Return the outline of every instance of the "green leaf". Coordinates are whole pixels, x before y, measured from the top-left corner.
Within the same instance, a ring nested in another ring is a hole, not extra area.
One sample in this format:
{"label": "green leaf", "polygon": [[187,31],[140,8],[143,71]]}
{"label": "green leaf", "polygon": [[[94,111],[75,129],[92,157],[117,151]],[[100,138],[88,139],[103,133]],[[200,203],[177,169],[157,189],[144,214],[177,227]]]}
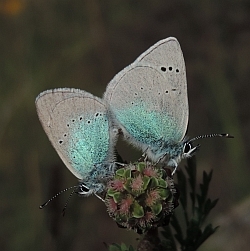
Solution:
{"label": "green leaf", "polygon": [[162,210],[162,204],[161,203],[158,203],[154,204],[152,207],[151,205],[152,212],[156,215],[158,215]]}
{"label": "green leaf", "polygon": [[192,210],[194,210],[195,204],[196,185],[196,177],[197,173],[196,164],[196,159],[194,155],[192,158],[187,159],[187,163],[188,165],[186,167],[186,171],[188,175],[189,187],[190,185],[191,191],[190,193],[192,205]]}
{"label": "green leaf", "polygon": [[177,173],[178,183],[178,187],[180,191],[180,196],[179,200],[182,206],[184,214],[185,221],[186,225],[188,225],[188,221],[187,206],[187,185],[186,178],[183,171],[181,170],[180,169]]}
{"label": "green leaf", "polygon": [[192,158],[188,158],[187,160],[187,164],[186,169],[189,179],[189,184],[192,192],[195,193],[196,189],[196,180],[197,172],[196,163],[196,159],[194,155]]}
{"label": "green leaf", "polygon": [[117,194],[117,191],[113,189],[108,189],[107,191],[107,195],[113,197],[116,192]]}
{"label": "green leaf", "polygon": [[168,189],[160,188],[156,190],[159,192],[159,196],[160,195],[162,200],[164,200],[168,198],[170,193],[170,191]]}
{"label": "green leaf", "polygon": [[129,178],[131,178],[131,169],[126,169],[124,173],[124,177]]}
{"label": "green leaf", "polygon": [[165,226],[167,227],[164,227],[162,232],[161,233],[164,238],[164,240],[162,242],[162,246],[163,246],[165,251],[177,251],[177,248],[175,242],[174,237],[172,233],[171,228],[169,226]]}
{"label": "green leaf", "polygon": [[137,170],[142,173],[143,173],[144,170],[146,166],[144,162],[139,162],[137,165]]}
{"label": "green leaf", "polygon": [[154,188],[158,186],[158,179],[154,177],[152,177],[150,178],[150,182],[149,186],[152,188]]}
{"label": "green leaf", "polygon": [[145,191],[147,188],[149,184],[151,179],[149,178],[151,177],[144,176],[143,179],[143,188],[141,188]]}
{"label": "green leaf", "polygon": [[210,224],[208,225],[207,225],[202,233],[198,239],[197,237],[197,239],[194,246],[195,246],[196,249],[198,249],[212,234],[216,232],[215,231],[219,228],[217,227],[213,228],[211,224]]}
{"label": "green leaf", "polygon": [[144,216],[144,210],[142,206],[141,205],[140,206],[138,202],[134,201],[132,207],[132,216],[136,218],[140,218]]}
{"label": "green leaf", "polygon": [[184,210],[187,206],[187,189],[186,178],[182,170],[180,170],[175,173],[177,173],[178,183],[178,187],[181,193],[180,200],[181,204]]}
{"label": "green leaf", "polygon": [[125,168],[121,168],[119,169],[115,172],[117,176],[123,177],[126,169]]}
{"label": "green leaf", "polygon": [[207,217],[211,210],[214,208],[218,201],[218,199],[217,199],[213,201],[210,200],[212,199],[207,199],[207,201],[206,201],[204,206],[204,210],[203,212],[205,216],[206,214],[206,218]]}
{"label": "green leaf", "polygon": [[118,192],[114,193],[112,197],[113,197],[114,201],[117,203],[121,202],[121,201],[123,197],[121,192]]}
{"label": "green leaf", "polygon": [[171,226],[175,229],[176,235],[175,233],[175,237],[182,246],[184,242],[184,238],[183,234],[182,229],[176,216],[174,215],[172,215],[171,222],[170,220]]}
{"label": "green leaf", "polygon": [[121,243],[121,250],[123,251],[127,251],[128,250],[127,246],[123,243]]}
{"label": "green leaf", "polygon": [[125,183],[124,186],[125,190],[129,192],[129,193],[133,193],[132,192],[131,186],[132,178],[128,178]]}
{"label": "green leaf", "polygon": [[158,178],[158,186],[163,188],[167,188],[168,185],[166,181],[165,180],[160,178],[159,180]]}
{"label": "green leaf", "polygon": [[114,243],[110,245],[109,244],[109,249],[107,250],[112,251],[121,251],[121,249],[120,245],[119,245],[115,243]]}

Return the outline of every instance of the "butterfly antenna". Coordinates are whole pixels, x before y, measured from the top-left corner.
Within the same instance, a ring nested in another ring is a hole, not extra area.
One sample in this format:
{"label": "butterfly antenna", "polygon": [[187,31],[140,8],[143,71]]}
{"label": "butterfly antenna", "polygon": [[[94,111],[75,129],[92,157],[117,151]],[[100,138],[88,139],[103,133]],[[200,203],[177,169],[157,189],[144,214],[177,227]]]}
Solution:
{"label": "butterfly antenna", "polygon": [[62,216],[65,216],[65,212],[69,202],[72,197],[72,195],[76,193],[76,191],[78,188],[79,187],[75,186],[74,190],[71,192],[66,202],[62,211]]}
{"label": "butterfly antenna", "polygon": [[188,141],[189,143],[199,139],[207,138],[220,137],[230,138],[234,138],[235,137],[231,135],[226,133],[221,133],[223,134],[213,134],[201,135],[191,139],[191,140]]}
{"label": "butterfly antenna", "polygon": [[79,186],[71,186],[73,187],[69,187],[59,192],[51,198],[46,202],[38,207],[41,209],[42,209],[50,203],[50,202],[63,193],[71,189],[74,189],[74,193],[75,191],[78,187]]}

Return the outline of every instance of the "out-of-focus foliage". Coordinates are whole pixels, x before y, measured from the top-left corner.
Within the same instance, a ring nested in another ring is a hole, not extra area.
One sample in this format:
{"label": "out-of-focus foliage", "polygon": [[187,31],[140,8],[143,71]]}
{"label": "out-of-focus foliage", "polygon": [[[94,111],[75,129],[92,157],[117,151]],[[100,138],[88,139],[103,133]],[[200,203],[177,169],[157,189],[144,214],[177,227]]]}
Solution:
{"label": "out-of-focus foliage", "polygon": [[[197,187],[196,178],[197,173],[196,168],[195,158],[186,160],[188,164],[185,168],[186,174],[182,169],[177,172],[179,190],[180,192],[180,204],[182,208],[179,211],[179,215],[173,215],[171,222],[171,227],[164,227],[164,231],[162,233],[166,240],[165,245],[165,250],[199,250],[200,246],[209,239],[209,237],[215,233],[219,226],[214,227],[211,222],[203,226],[212,209],[216,206],[219,199],[211,200],[208,192],[211,183],[212,175],[212,171],[208,174],[204,170],[202,182]],[[179,243],[178,248],[176,248],[173,241],[175,238],[175,242]],[[171,228],[174,230],[174,234],[172,233]]]}
{"label": "out-of-focus foliage", "polygon": [[[250,152],[248,127],[250,127],[249,94],[250,66],[249,62],[250,48],[250,5],[248,0],[196,1],[174,1],[158,0],[154,1],[88,0],[1,0],[0,5],[0,175],[0,215],[1,219],[0,242],[0,250],[105,250],[105,243],[135,243],[138,235],[118,228],[106,213],[104,204],[96,198],[76,198],[71,201],[63,219],[60,213],[67,198],[67,194],[61,196],[52,202],[48,207],[41,211],[37,207],[57,192],[68,186],[76,184],[77,181],[64,166],[51,146],[37,118],[34,102],[36,96],[43,90],[59,87],[71,87],[80,88],[99,96],[103,93],[107,84],[117,72],[129,64],[151,45],[163,38],[174,35],[179,40],[184,54],[187,70],[190,115],[188,135],[193,136],[200,134],[216,132],[230,132],[236,139],[209,139],[201,141],[202,147],[197,156],[198,168],[198,177],[202,178],[202,171],[214,169],[211,190],[215,198],[221,198],[212,216],[218,216],[228,211],[249,194],[249,170],[246,158]],[[119,152],[125,160],[136,161],[140,154],[129,147],[119,143]],[[244,250],[244,239],[233,242],[238,246],[233,250]],[[221,250],[231,250],[224,244]],[[225,228],[221,227],[216,235]]]}

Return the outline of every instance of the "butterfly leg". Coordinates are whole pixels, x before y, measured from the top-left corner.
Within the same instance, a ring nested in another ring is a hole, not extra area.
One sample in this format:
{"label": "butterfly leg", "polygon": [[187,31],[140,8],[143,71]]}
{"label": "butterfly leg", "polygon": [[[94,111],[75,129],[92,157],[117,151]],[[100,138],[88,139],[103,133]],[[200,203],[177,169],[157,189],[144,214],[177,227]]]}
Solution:
{"label": "butterfly leg", "polygon": [[155,165],[159,164],[159,162],[161,162],[167,155],[167,153],[164,154],[164,155],[159,158],[155,164],[157,164]]}
{"label": "butterfly leg", "polygon": [[95,196],[103,202],[105,202],[105,200],[100,196],[96,193],[94,193]]}
{"label": "butterfly leg", "polygon": [[[126,163],[114,162],[114,164],[118,165],[123,167],[127,165]],[[116,168],[118,167],[114,168],[114,169],[118,169]]]}
{"label": "butterfly leg", "polygon": [[142,154],[142,156],[137,160],[140,162],[147,162],[148,158],[147,154],[146,153],[147,149],[148,151],[148,146],[146,149]]}
{"label": "butterfly leg", "polygon": [[172,177],[174,175],[176,171],[178,166],[177,162],[173,159],[172,160],[174,164],[174,169],[172,173],[171,172]]}

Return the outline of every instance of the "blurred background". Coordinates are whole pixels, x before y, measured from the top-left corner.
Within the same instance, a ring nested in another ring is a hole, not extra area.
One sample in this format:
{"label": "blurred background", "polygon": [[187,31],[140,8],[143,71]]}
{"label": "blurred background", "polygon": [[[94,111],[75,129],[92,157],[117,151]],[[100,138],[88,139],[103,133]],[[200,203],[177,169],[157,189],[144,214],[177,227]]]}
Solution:
{"label": "blurred background", "polygon": [[[220,225],[218,232],[205,243],[200,250],[248,250],[250,226],[250,185],[248,180],[250,172],[246,157],[250,154],[249,140],[250,112],[249,84],[250,74],[250,3],[246,0],[196,1],[171,1],[157,0],[151,1],[88,0],[0,0],[0,178],[0,215],[1,219],[0,236],[0,250],[106,250],[103,243],[122,242],[136,246],[140,235],[118,228],[107,213],[104,204],[94,196],[87,198],[72,197],[64,218],[60,215],[69,194],[65,192],[41,211],[38,206],[59,191],[77,183],[77,179],[67,170],[51,145],[40,124],[36,113],[34,101],[37,95],[44,90],[60,87],[70,87],[79,88],[101,97],[107,85],[114,75],[136,59],[139,55],[160,39],[174,35],[179,41],[183,50],[187,71],[190,115],[188,133],[190,137],[208,133],[227,132],[235,136],[234,140],[217,138],[202,140],[202,147],[197,155],[198,177],[201,178],[203,170],[214,170],[212,182],[209,193],[212,199],[219,198],[219,202],[209,219],[215,226]],[[141,154],[123,143],[119,142],[119,152],[126,161],[136,161]],[[181,167],[186,164],[183,160]]]}

